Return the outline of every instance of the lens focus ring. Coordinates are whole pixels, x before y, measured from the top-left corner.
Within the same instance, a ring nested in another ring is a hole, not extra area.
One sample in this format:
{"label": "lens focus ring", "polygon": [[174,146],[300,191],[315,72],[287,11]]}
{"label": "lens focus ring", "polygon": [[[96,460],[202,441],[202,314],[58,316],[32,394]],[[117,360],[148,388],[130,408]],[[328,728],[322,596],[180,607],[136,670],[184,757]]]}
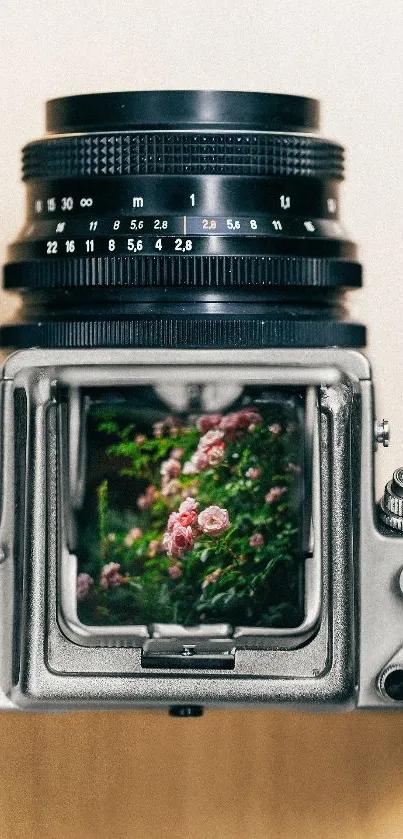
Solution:
{"label": "lens focus ring", "polygon": [[343,176],[343,150],[341,146],[317,138],[305,136],[241,132],[208,133],[137,132],[127,133],[95,134],[49,139],[28,144],[23,151],[23,179],[27,181],[44,178],[165,174],[197,174],[206,175],[210,174],[256,176],[297,176],[316,177],[340,180]]}

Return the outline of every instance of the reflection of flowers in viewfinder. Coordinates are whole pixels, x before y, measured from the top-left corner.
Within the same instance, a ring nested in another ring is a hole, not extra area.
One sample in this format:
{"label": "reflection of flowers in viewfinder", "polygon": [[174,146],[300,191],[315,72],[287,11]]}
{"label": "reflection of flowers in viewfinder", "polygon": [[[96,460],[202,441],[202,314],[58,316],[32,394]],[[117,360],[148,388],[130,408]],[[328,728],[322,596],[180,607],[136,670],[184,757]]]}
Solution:
{"label": "reflection of flowers in viewfinder", "polygon": [[281,425],[277,423],[275,423],[269,426],[269,430],[276,438],[281,432]]}

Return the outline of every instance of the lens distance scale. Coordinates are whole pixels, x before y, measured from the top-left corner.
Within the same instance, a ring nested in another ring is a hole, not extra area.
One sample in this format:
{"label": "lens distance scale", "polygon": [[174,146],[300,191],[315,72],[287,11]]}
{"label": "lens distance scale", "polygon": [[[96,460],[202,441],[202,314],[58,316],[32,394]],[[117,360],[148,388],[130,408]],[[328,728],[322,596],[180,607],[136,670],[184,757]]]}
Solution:
{"label": "lens distance scale", "polygon": [[[23,175],[27,190],[27,222],[16,242],[9,248],[4,282],[6,289],[23,291],[25,323],[3,328],[0,337],[3,344],[23,346],[27,342],[47,346],[67,345],[88,346],[102,346],[108,332],[107,346],[154,345],[169,332],[171,339],[209,346],[230,346],[234,335],[238,346],[284,346],[283,342],[311,346],[335,345],[362,346],[364,328],[344,321],[341,293],[362,283],[354,244],[348,239],[339,221],[339,184],[343,175],[343,148],[314,135],[318,124],[318,104],[314,100],[265,94],[193,92],[111,94],[57,100],[48,104],[47,125],[52,134],[25,147],[23,155]],[[143,317],[159,319],[151,341],[152,324],[144,329]],[[221,325],[213,330],[209,319],[218,318]],[[108,293],[112,287],[120,290],[113,301]]]}

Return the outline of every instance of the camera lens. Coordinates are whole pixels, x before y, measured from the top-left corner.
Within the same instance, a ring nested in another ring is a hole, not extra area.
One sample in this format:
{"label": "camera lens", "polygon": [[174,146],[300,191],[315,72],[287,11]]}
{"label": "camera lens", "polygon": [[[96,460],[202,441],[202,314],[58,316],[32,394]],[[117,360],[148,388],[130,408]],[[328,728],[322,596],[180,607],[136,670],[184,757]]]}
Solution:
{"label": "camera lens", "polygon": [[343,292],[361,285],[361,270],[354,245],[346,236],[339,219],[339,185],[343,176],[343,148],[316,135],[319,123],[319,105],[315,100],[292,96],[258,93],[177,91],[112,93],[61,98],[47,104],[47,135],[23,149],[23,176],[27,189],[27,221],[17,240],[9,249],[4,275],[5,289],[22,293],[21,322],[2,327],[0,341],[3,346],[86,347],[356,347],[365,345],[365,327],[345,319]]}

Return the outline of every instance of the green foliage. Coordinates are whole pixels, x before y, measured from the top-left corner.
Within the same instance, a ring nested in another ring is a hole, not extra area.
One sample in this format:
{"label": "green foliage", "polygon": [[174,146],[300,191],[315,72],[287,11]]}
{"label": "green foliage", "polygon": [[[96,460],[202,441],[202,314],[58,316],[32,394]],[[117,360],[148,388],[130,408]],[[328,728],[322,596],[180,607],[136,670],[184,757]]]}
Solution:
{"label": "green foliage", "polygon": [[[106,450],[108,459],[116,464],[118,476],[132,478],[134,488],[141,482],[144,489],[133,493],[135,497],[151,492],[152,503],[124,511],[108,508],[108,481],[102,481],[97,488],[97,520],[81,530],[79,551],[80,569],[93,577],[94,583],[86,600],[78,604],[81,619],[90,623],[116,624],[174,622],[189,626],[203,622],[228,622],[234,625],[269,626],[293,626],[301,621],[299,561],[296,557],[299,467],[290,469],[288,464],[298,459],[296,437],[287,427],[287,417],[280,407],[275,421],[281,424],[281,432],[270,430],[271,417],[263,414],[262,421],[224,438],[225,454],[222,461],[194,474],[184,474],[183,467],[194,455],[202,435],[194,421],[186,425],[177,421],[160,423],[159,437],[150,430],[145,434],[115,416],[98,421],[98,432],[113,438]],[[170,558],[161,545],[170,513],[177,510],[185,497],[194,497],[201,511],[213,505],[229,511],[229,527],[217,537],[195,531],[193,547],[178,558]],[[175,451],[182,470],[172,481],[169,494],[165,493],[160,467]],[[111,562],[118,563],[121,579],[118,586],[104,589],[101,585],[102,566]],[[266,496],[275,486],[284,490],[272,500]],[[133,527],[142,529],[133,539],[130,534]],[[168,572],[174,566],[178,569],[176,578]],[[249,470],[258,470],[254,477],[248,477]]]}

